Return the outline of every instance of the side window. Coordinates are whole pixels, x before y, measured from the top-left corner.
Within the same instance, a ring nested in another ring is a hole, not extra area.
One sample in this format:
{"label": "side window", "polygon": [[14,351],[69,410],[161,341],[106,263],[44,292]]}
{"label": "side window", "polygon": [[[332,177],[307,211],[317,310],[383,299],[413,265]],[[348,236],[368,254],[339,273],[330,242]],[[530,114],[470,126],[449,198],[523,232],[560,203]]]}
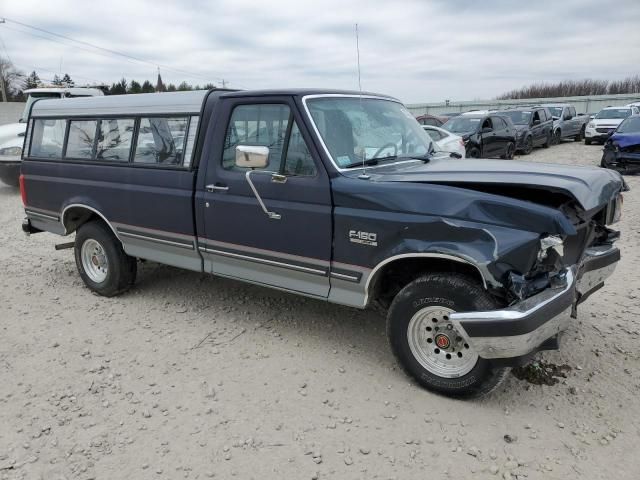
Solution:
{"label": "side window", "polygon": [[36,119],[32,121],[31,142],[29,156],[42,158],[61,159],[62,155],[66,125],[66,121],[62,119]]}
{"label": "side window", "polygon": [[102,119],[100,123],[96,153],[96,160],[125,162],[129,162],[129,158],[135,122],[134,119]]}
{"label": "side window", "polygon": [[138,163],[167,166],[179,166],[183,164],[183,153],[188,120],[187,117],[145,117],[140,120],[139,129],[134,158],[134,163]]}
{"label": "side window", "polygon": [[283,169],[282,173],[286,175],[307,176],[314,176],[316,172],[315,164],[304,139],[301,134],[297,125],[294,121],[291,131]]}
{"label": "side window", "polygon": [[492,119],[486,118],[483,123],[481,128],[483,129],[488,128],[493,129],[493,126],[491,120]]}
{"label": "side window", "polygon": [[236,169],[235,164],[236,147],[241,145],[264,146],[269,147],[269,163],[265,169],[272,171],[281,171],[284,143],[291,114],[289,107],[283,104],[257,104],[255,105],[241,105],[234,108],[226,133],[222,162],[223,168],[229,170]]}
{"label": "side window", "polygon": [[98,122],[97,120],[73,120],[69,122],[69,131],[65,154],[65,158],[86,159],[91,159],[93,156],[93,149],[95,141]]}
{"label": "side window", "polygon": [[183,165],[187,167],[191,165],[193,149],[194,149],[195,139],[198,129],[199,120],[199,116],[192,116],[189,123],[189,127],[184,155],[184,160]]}
{"label": "side window", "polygon": [[569,109],[569,115],[570,113],[571,117],[575,117],[576,115],[576,111],[574,107],[572,105]]}
{"label": "side window", "polygon": [[540,123],[542,121],[541,112],[540,110],[535,110],[533,116],[533,122],[537,121],[536,120]]}
{"label": "side window", "polygon": [[545,110],[543,109],[539,109],[541,110],[538,110],[539,117],[541,122],[545,122],[547,120],[547,116]]}
{"label": "side window", "polygon": [[505,128],[506,128],[506,124],[502,118],[498,117],[491,117],[490,121],[492,122],[493,129],[496,130],[501,130]]}

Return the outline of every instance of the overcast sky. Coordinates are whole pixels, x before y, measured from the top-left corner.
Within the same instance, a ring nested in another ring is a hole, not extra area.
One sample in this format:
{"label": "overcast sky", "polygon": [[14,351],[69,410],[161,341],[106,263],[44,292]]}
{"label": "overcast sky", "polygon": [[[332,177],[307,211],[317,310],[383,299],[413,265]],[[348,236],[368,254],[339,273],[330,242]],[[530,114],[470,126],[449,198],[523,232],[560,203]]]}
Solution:
{"label": "overcast sky", "polygon": [[[585,78],[617,79],[640,72],[640,0],[564,0],[560,1],[462,0],[326,0],[319,2],[296,0],[163,1],[157,0],[135,0],[83,1],[1,0],[1,16],[190,73],[183,74],[160,67],[164,83],[185,80],[193,84],[227,80],[229,85],[242,88],[321,87],[357,89],[357,80],[354,24],[359,22],[362,81],[365,90],[392,94],[408,103],[491,98],[509,90],[535,82]],[[55,39],[57,43],[34,36],[52,37],[8,22],[0,26],[0,35],[13,62],[25,72],[36,69],[42,78],[50,78],[59,71],[69,73],[76,82],[114,82],[121,78],[156,81],[156,67],[100,52],[95,54],[90,47],[74,48],[68,40]],[[0,43],[0,54],[6,55]]]}

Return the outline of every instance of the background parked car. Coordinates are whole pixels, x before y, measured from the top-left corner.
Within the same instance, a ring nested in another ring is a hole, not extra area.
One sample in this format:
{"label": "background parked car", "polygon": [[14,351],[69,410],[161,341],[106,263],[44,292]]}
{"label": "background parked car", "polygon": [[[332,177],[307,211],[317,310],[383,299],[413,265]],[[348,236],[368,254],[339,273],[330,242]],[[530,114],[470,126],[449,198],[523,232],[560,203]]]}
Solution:
{"label": "background parked car", "polygon": [[608,138],[616,129],[624,119],[632,115],[639,115],[640,109],[635,106],[625,106],[623,107],[607,107],[601,110],[587,125],[585,133],[585,144],[590,145],[593,141],[597,141],[604,143]]}
{"label": "background parked car", "polygon": [[428,125],[440,127],[446,122],[447,118],[440,117],[432,115],[427,114],[416,117],[416,120],[422,125]]}
{"label": "background parked car", "polygon": [[624,119],[605,143],[601,165],[602,167],[614,169],[622,173],[640,173],[640,115],[633,115]]}
{"label": "background parked car", "polygon": [[460,154],[464,159],[466,155],[466,149],[462,137],[452,133],[442,128],[434,126],[424,125],[423,128],[435,143],[440,151],[449,152],[454,152]]}
{"label": "background parked car", "polygon": [[472,158],[481,158],[498,157],[506,159],[512,159],[515,152],[516,140],[516,129],[509,118],[493,113],[466,113],[448,120],[442,127],[446,130],[462,137],[466,147],[466,156]]}
{"label": "background parked car", "polygon": [[577,114],[575,108],[569,104],[543,104],[540,106],[548,108],[553,117],[554,123],[554,129],[553,144],[559,144],[561,139],[572,138],[576,141],[581,141],[584,136],[586,125],[589,119],[588,115],[582,114]]}
{"label": "background parked car", "polygon": [[496,112],[499,114],[510,118],[516,130],[517,137],[516,150],[526,155],[530,153],[534,147],[541,146],[546,148],[551,144],[553,137],[553,121],[552,116],[548,109],[544,107],[525,107],[523,108],[513,109]]}

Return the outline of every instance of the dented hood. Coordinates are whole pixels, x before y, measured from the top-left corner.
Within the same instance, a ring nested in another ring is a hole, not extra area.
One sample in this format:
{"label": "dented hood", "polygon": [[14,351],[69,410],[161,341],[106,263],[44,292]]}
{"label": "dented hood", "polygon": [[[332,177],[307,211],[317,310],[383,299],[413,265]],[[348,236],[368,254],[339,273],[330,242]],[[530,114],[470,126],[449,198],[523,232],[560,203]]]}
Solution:
{"label": "dented hood", "polygon": [[419,162],[406,162],[369,169],[367,173],[373,181],[412,182],[424,182],[454,185],[459,187],[485,185],[519,186],[562,193],[578,202],[583,209],[590,210],[608,203],[618,193],[627,189],[621,176],[617,172],[597,167],[590,167],[503,160],[473,159],[455,159],[446,157],[433,159],[427,163]]}

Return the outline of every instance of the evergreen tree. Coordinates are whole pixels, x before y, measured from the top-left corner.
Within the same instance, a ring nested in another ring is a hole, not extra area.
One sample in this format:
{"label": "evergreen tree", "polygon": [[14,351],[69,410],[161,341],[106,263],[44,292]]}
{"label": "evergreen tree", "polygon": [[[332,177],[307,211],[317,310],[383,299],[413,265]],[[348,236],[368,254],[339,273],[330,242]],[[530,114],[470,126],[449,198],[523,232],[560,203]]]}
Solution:
{"label": "evergreen tree", "polygon": [[149,80],[145,80],[143,84],[142,85],[142,90],[141,88],[142,93],[151,93],[155,92],[154,86],[153,86]]}
{"label": "evergreen tree", "polygon": [[125,78],[122,78],[121,81],[116,83],[112,84],[110,91],[111,96],[112,95],[116,95],[125,94],[127,93],[127,82]]}
{"label": "evergreen tree", "polygon": [[180,83],[177,88],[178,91],[187,91],[192,90],[192,87],[185,81],[184,81]]}
{"label": "evergreen tree", "polygon": [[175,85],[171,83],[167,85],[167,91],[170,92],[175,92],[177,89]]}
{"label": "evergreen tree", "polygon": [[24,83],[24,90],[29,89],[36,88],[40,85],[40,81],[39,77],[35,71],[32,71],[32,72],[26,79]]}
{"label": "evergreen tree", "polygon": [[68,87],[73,87],[75,84],[73,80],[71,78],[67,73],[65,73],[62,79],[62,83]]}
{"label": "evergreen tree", "polygon": [[157,80],[155,90],[157,92],[165,92],[166,90],[166,88],[161,78],[161,76],[159,72],[158,73]]}
{"label": "evergreen tree", "polygon": [[212,83],[208,83],[203,86],[203,89],[210,90],[216,88],[216,86]]}
{"label": "evergreen tree", "polygon": [[142,93],[142,88],[140,83],[134,80],[133,79],[130,83],[129,88],[127,93],[132,94],[137,94]]}
{"label": "evergreen tree", "polygon": [[60,86],[64,85],[63,84],[62,81],[58,75],[56,74],[55,74],[52,81],[53,85]]}

